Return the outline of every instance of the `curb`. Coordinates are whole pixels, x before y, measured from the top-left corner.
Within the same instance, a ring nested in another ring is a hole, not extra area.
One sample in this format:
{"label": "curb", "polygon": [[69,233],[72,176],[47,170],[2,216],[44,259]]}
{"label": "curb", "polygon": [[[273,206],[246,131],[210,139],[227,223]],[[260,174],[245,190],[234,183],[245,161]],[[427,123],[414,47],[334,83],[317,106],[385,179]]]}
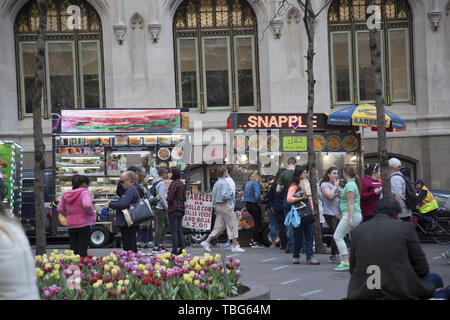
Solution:
{"label": "curb", "polygon": [[270,289],[266,286],[265,285],[253,282],[248,282],[248,281],[242,284],[243,288],[244,287],[250,288],[248,292],[242,295],[235,297],[227,299],[228,300],[233,300],[231,301],[238,300],[270,300]]}

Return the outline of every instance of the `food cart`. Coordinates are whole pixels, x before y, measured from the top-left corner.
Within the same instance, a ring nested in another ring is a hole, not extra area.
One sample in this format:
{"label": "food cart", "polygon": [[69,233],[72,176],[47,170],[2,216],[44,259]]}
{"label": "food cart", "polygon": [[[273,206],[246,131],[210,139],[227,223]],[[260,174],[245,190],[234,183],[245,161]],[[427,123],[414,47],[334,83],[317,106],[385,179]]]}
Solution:
{"label": "food cart", "polygon": [[12,141],[0,141],[0,173],[2,176],[6,190],[6,195],[3,201],[10,215],[20,219],[22,203],[22,193],[21,195],[22,183],[23,157],[23,147]]}
{"label": "food cart", "polygon": [[116,192],[120,174],[132,165],[153,177],[157,177],[157,166],[178,167],[182,173],[182,179],[186,183],[188,176],[190,153],[190,144],[189,135],[181,130],[181,109],[100,109],[68,110],[64,109],[52,115],[53,135],[53,165],[55,172],[55,201],[60,201],[63,192],[71,189],[71,179],[74,174],[89,176],[90,182],[89,189],[93,197],[94,206],[101,221],[98,221],[91,237],[91,245],[99,247],[104,245],[117,231],[113,223],[113,213],[106,217],[100,214],[106,202],[118,199]]}
{"label": "food cart", "polygon": [[[291,157],[295,157],[298,164],[304,165],[308,163],[307,144],[307,133],[306,114],[296,114],[232,113],[228,119],[227,146],[227,164],[234,164],[234,169],[230,174],[235,181],[237,193],[242,197],[245,185],[254,171],[258,171],[262,178],[263,196],[263,203],[262,208],[265,221],[267,221],[267,192],[271,183],[279,168],[287,168],[287,160]],[[325,114],[319,113],[313,115],[314,141],[314,148],[316,152],[316,166],[319,180],[328,167],[333,166],[342,169],[347,162],[358,166],[360,162],[360,135],[353,126],[329,125]],[[246,217],[246,223],[240,223],[244,229],[253,227],[252,217]]]}

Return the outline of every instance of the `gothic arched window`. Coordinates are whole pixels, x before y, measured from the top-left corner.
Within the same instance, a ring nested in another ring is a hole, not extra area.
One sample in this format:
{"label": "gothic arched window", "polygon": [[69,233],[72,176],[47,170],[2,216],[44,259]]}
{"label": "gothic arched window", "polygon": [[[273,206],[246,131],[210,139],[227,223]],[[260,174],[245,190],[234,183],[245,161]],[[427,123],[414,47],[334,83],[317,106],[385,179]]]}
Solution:
{"label": "gothic arched window", "polygon": [[[344,105],[375,101],[375,95],[369,43],[369,33],[367,22],[370,15],[366,13],[366,0],[335,0],[331,3],[328,14],[330,60],[330,76],[332,105]],[[376,4],[380,10],[381,16],[381,27],[378,33],[378,44],[381,52],[383,87],[383,92],[386,105],[398,102],[414,104],[414,82],[412,56],[412,17],[411,10],[406,0],[376,0]]]}
{"label": "gothic arched window", "polygon": [[176,86],[177,106],[197,109],[201,112],[213,109],[230,109],[234,111],[248,107],[259,110],[258,68],[257,27],[256,17],[250,5],[244,0],[185,0],[176,11],[173,23],[176,64]]}
{"label": "gothic arched window", "polygon": [[[102,28],[100,17],[95,10],[86,0],[49,0],[48,5],[46,38],[45,43],[45,75],[42,100],[43,112],[44,117],[48,117],[52,108],[99,108],[104,107],[104,98]],[[35,0],[31,0],[20,11],[15,22],[15,34],[18,78],[19,118],[32,115],[32,94],[31,90],[36,70],[37,40],[37,32],[39,25],[39,10]]]}

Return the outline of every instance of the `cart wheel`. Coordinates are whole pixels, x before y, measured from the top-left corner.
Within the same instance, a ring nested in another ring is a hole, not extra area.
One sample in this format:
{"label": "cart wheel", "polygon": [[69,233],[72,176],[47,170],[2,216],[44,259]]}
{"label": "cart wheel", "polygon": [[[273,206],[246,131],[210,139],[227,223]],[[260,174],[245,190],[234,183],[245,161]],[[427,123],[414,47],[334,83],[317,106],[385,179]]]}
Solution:
{"label": "cart wheel", "polygon": [[105,246],[110,243],[111,239],[111,234],[108,230],[101,226],[94,226],[90,235],[89,240],[90,246],[94,248],[100,248]]}

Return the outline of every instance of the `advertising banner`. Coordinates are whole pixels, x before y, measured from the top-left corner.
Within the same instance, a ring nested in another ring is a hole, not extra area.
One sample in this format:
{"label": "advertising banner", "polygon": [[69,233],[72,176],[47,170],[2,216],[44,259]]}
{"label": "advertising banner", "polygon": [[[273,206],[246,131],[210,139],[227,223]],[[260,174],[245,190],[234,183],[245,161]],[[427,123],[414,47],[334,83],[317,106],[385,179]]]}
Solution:
{"label": "advertising banner", "polygon": [[0,173],[2,176],[7,192],[5,198],[12,202],[12,192],[14,184],[13,178],[14,170],[14,166],[12,156],[12,149],[10,145],[0,145]]}
{"label": "advertising banner", "polygon": [[194,229],[211,230],[211,223],[213,207],[213,197],[211,193],[194,193],[188,191],[186,194],[185,210],[185,214],[183,218],[182,227],[189,229]]}

